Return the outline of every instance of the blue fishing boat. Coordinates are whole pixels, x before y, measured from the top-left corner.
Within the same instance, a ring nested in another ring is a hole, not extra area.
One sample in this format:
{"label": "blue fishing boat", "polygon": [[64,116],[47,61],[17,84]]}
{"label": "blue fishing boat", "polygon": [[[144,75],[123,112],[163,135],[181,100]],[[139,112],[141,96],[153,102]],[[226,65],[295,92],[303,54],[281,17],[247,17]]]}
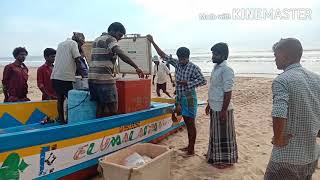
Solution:
{"label": "blue fishing boat", "polygon": [[[37,179],[86,179],[96,173],[96,167],[99,158],[106,155],[139,142],[148,142],[160,138],[184,125],[184,122],[173,123],[171,119],[171,110],[174,106],[170,103],[152,102],[150,108],[135,112],[96,119],[95,117],[95,105],[84,95],[80,95],[86,98],[73,98],[69,96],[68,105],[68,124],[62,125],[56,123],[40,124],[41,120],[46,117],[53,118],[57,116],[56,105],[56,101],[28,102],[0,104],[0,179],[20,180]],[[157,101],[163,101],[160,99],[154,99]]]}

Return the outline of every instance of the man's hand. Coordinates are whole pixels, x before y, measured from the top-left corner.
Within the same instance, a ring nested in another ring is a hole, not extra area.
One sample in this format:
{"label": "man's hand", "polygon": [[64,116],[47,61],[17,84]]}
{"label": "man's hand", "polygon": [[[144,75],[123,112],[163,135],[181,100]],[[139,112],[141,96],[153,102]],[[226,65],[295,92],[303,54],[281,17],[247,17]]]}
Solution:
{"label": "man's hand", "polygon": [[144,74],[142,70],[138,68],[136,68],[136,73],[138,74],[139,78],[144,78]]}
{"label": "man's hand", "polygon": [[188,82],[189,81],[184,80],[182,81],[177,81],[177,85],[178,84],[186,86]]}
{"label": "man's hand", "polygon": [[280,137],[281,138],[275,139],[273,136],[271,143],[276,147],[282,147],[286,146],[291,138],[293,137],[292,134],[288,134],[288,135]]}
{"label": "man's hand", "polygon": [[153,37],[149,34],[146,36],[149,41],[152,42],[153,42]]}
{"label": "man's hand", "polygon": [[211,114],[210,113],[210,109],[211,110],[209,105],[208,103],[205,109],[206,116],[207,115]]}
{"label": "man's hand", "polygon": [[219,116],[221,121],[225,121],[227,118],[227,111],[223,110],[219,112]]}

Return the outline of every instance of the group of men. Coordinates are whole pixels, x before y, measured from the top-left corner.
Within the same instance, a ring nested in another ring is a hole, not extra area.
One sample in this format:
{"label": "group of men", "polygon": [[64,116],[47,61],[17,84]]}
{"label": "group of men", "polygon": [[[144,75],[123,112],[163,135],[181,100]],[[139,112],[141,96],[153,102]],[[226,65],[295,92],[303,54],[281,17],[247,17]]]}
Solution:
{"label": "group of men", "polygon": [[[104,33],[93,41],[90,68],[87,66],[83,53],[82,46],[85,42],[84,34],[75,32],[72,37],[58,44],[57,50],[50,48],[44,49],[45,64],[38,68],[37,75],[37,84],[42,93],[42,100],[57,99],[57,104],[58,116],[57,120],[63,124],[67,124],[67,118],[64,117],[64,101],[68,96],[68,92],[73,89],[73,83],[77,74],[83,78],[88,78],[89,87],[91,99],[97,102],[97,109],[96,114],[97,118],[113,115],[117,112],[118,104],[117,91],[113,74],[115,69],[115,65],[117,57],[135,68],[139,77],[145,76],[140,68],[122,51],[118,45],[118,41],[126,34],[126,30],[122,24],[118,22],[114,22],[109,27],[107,33]],[[22,47],[18,47],[12,52],[15,59],[14,63],[5,66],[2,83],[5,97],[4,102],[8,102],[31,101],[27,98],[28,88],[27,82],[28,78],[28,67],[23,63],[28,53],[26,49]]]}
{"label": "group of men", "polygon": [[[280,39],[280,41],[274,44],[273,48],[277,69],[285,71],[273,80],[272,84],[273,102],[272,112],[274,137],[272,139],[273,147],[271,157],[264,176],[264,180],[311,180],[316,167],[317,167],[320,150],[316,142],[320,127],[320,76],[302,67],[300,63],[303,52],[303,49],[300,41],[294,38]],[[228,168],[238,161],[238,154],[233,112],[233,106],[231,100],[232,91],[234,84],[234,71],[226,62],[229,54],[228,45],[225,43],[217,43],[211,48],[212,56],[212,61],[215,65],[211,74],[208,95],[208,104],[205,110],[206,114],[210,116],[210,130],[207,156],[207,162],[220,169]],[[179,48],[176,54],[179,59],[175,59],[165,54],[157,45],[153,40],[152,36],[148,36],[148,38],[155,48],[160,57],[175,67],[175,73],[177,86],[176,89],[177,96],[176,104],[177,110],[181,112],[187,127],[189,143],[187,147],[180,150],[186,151],[188,155],[194,154],[194,148],[196,136],[195,119],[197,111],[197,100],[194,88],[200,86],[205,85],[206,81],[203,77],[199,68],[191,62],[189,62],[189,57],[190,51],[184,47]]]}
{"label": "group of men", "polygon": [[[310,180],[317,164],[318,156],[316,138],[320,128],[320,76],[303,68],[300,63],[303,50],[300,42],[293,38],[279,40],[273,47],[277,68],[285,71],[274,80],[272,85],[273,97],[273,107],[272,111],[274,136],[272,140],[273,148],[271,158],[265,174],[265,180],[279,180],[283,179],[298,180]],[[76,73],[83,77],[88,77],[91,99],[97,102],[96,116],[101,117],[113,115],[117,112],[117,92],[113,74],[117,57],[134,67],[139,77],[145,76],[141,70],[119,47],[118,42],[127,32],[121,23],[115,22],[110,25],[107,33],[104,33],[93,42],[92,51],[92,59],[88,73],[85,69],[81,60],[81,47],[85,41],[84,35],[80,33],[74,33],[73,37],[59,44],[57,50],[47,48],[44,52],[46,63],[38,69],[38,86],[43,94],[42,99],[58,99],[59,121],[67,123],[63,115],[63,101],[68,95],[68,91],[73,89],[72,83],[75,79]],[[220,169],[231,167],[238,159],[238,155],[232,103],[231,104],[232,91],[234,84],[234,71],[227,63],[229,52],[228,45],[224,43],[217,43],[211,47],[212,57],[212,62],[215,66],[211,74],[208,95],[208,104],[204,112],[210,116],[210,130],[207,156],[207,162]],[[177,59],[164,53],[155,42],[152,36],[148,35],[148,39],[153,45],[161,59],[175,68],[175,83],[171,77],[171,82],[176,85],[176,111],[182,114],[188,133],[188,143],[187,147],[180,149],[190,155],[195,154],[196,130],[195,121],[198,103],[195,88],[206,84],[207,82],[198,66],[189,61],[190,51],[187,47],[179,47],[176,53]],[[13,51],[15,62],[6,66],[2,82],[5,96],[5,102],[28,101],[27,90],[28,69],[23,62],[28,54],[27,49],[19,47]],[[160,97],[160,90],[170,96],[166,89],[165,76],[170,74],[168,68],[154,56],[155,69],[153,74],[159,76],[157,80],[157,93]]]}

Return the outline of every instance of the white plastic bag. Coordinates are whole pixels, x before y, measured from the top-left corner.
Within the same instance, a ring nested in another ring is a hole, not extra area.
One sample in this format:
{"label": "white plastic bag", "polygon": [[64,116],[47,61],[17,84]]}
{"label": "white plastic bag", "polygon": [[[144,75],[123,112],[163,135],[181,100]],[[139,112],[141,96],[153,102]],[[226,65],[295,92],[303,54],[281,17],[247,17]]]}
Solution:
{"label": "white plastic bag", "polygon": [[126,166],[131,168],[140,166],[145,164],[145,162],[144,158],[140,155],[137,153],[135,152],[129,156],[123,160],[125,161],[122,163]]}
{"label": "white plastic bag", "polygon": [[146,163],[150,162],[152,159],[148,156],[144,155],[142,156],[145,162]]}

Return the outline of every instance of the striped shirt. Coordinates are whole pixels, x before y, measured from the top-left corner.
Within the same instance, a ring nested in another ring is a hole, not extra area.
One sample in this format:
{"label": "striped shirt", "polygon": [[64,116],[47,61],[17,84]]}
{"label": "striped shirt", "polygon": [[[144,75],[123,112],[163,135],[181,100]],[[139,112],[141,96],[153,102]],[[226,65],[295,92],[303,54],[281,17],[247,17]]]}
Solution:
{"label": "striped shirt", "polygon": [[103,35],[95,39],[95,40],[92,45],[92,48],[91,61],[89,65],[89,73],[88,77],[90,81],[91,82],[101,84],[115,83],[113,75],[115,67],[117,56],[112,50],[115,46],[119,46],[117,41],[114,37],[107,34],[103,34]]}
{"label": "striped shirt", "polygon": [[273,103],[272,116],[287,119],[284,129],[285,134],[292,134],[293,136],[285,147],[273,147],[271,158],[271,161],[276,162],[283,162],[296,165],[304,165],[312,163],[318,159],[317,147],[316,140],[317,134],[320,128],[320,76],[307,70],[297,63],[298,64],[293,64],[287,67],[284,72],[277,77],[273,82],[272,86],[273,96]]}
{"label": "striped shirt", "polygon": [[195,87],[206,85],[207,82],[202,73],[199,67],[191,62],[189,62],[185,65],[180,65],[180,64],[177,59],[172,58],[171,54],[170,56],[166,55],[164,59],[166,61],[170,64],[175,67],[176,79],[176,81],[187,81],[187,85],[185,85],[177,84],[176,88],[177,94],[177,96],[180,96],[186,92],[192,91]]}

